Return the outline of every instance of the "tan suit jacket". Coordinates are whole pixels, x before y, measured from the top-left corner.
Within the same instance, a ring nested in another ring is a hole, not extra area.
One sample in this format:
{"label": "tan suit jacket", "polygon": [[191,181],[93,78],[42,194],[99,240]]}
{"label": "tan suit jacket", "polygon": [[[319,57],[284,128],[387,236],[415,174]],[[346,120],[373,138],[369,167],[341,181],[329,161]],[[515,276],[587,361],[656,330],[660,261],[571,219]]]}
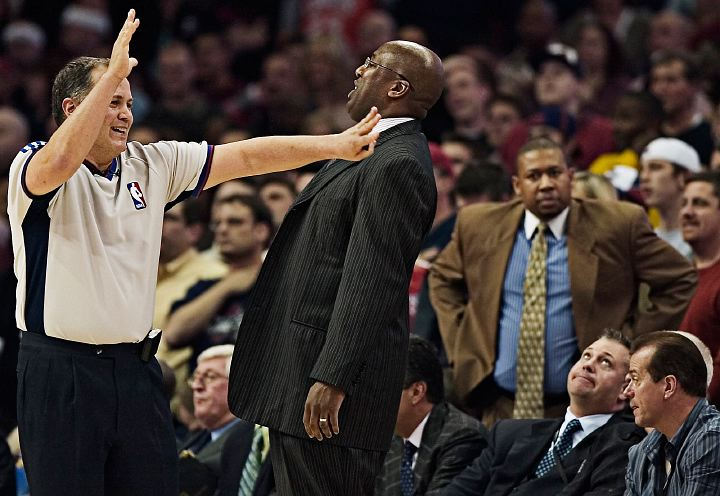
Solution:
{"label": "tan suit jacket", "polygon": [[[573,316],[579,349],[587,347],[608,327],[622,330],[630,337],[646,332],[675,328],[679,325],[696,286],[696,273],[690,263],[669,245],[655,235],[642,208],[628,203],[572,199],[566,227]],[[459,212],[452,241],[438,257],[431,270],[429,280],[431,301],[436,311],[445,348],[453,369],[454,382],[459,397],[463,399],[493,373],[494,367],[503,281],[517,231],[524,214],[524,206],[518,199],[503,204],[480,204],[468,206]],[[649,286],[649,304],[638,310],[638,286],[642,281]]]}

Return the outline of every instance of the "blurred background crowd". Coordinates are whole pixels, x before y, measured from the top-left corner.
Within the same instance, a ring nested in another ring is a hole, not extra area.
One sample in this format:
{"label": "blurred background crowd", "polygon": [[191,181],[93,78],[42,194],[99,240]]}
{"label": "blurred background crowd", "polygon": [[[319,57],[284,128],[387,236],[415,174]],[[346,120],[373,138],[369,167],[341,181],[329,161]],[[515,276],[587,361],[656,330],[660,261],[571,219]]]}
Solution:
{"label": "blurred background crowd", "polygon": [[[68,60],[81,55],[109,56],[112,42],[130,6],[136,8],[142,23],[130,49],[140,64],[131,74],[134,120],[129,139],[147,143],[162,140],[201,141],[216,144],[272,134],[326,134],[342,131],[352,123],[344,108],[348,92],[353,88],[354,70],[384,42],[395,39],[414,40],[441,55],[445,68],[445,95],[422,124],[430,144],[438,192],[436,220],[416,266],[410,290],[411,328],[443,349],[424,278],[434,258],[450,239],[457,210],[470,203],[509,200],[518,150],[530,136],[547,136],[561,144],[575,173],[573,194],[584,197],[627,200],[647,207],[653,227],[676,227],[660,200],[647,201],[652,191],[644,186],[639,159],[647,144],[659,136],[675,136],[696,150],[702,168],[720,167],[720,0],[488,0],[480,2],[469,0],[153,0],[137,5],[111,0],[0,0],[0,432],[7,434],[15,427],[15,364],[18,342],[14,316],[15,283],[9,225],[5,214],[8,169],[17,152],[30,141],[47,140],[55,129],[50,113],[51,79]],[[168,397],[172,399],[179,439],[215,421],[196,413],[192,396],[211,382],[205,374],[187,384],[202,352],[213,345],[233,344],[247,297],[272,236],[292,202],[322,164],[312,164],[296,172],[231,181],[171,209],[165,216],[154,325],[165,330],[159,356],[168,368]]]}

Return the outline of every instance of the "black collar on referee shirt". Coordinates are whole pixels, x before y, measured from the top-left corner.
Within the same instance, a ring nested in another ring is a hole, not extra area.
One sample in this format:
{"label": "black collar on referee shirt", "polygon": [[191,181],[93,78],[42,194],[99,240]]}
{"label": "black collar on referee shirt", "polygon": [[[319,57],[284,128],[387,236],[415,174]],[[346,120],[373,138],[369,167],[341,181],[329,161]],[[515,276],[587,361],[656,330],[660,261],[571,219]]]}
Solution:
{"label": "black collar on referee shirt", "polygon": [[117,158],[113,158],[112,162],[106,171],[101,171],[93,164],[87,160],[84,160],[83,163],[93,175],[100,175],[111,181],[114,176],[119,176],[119,162]]}

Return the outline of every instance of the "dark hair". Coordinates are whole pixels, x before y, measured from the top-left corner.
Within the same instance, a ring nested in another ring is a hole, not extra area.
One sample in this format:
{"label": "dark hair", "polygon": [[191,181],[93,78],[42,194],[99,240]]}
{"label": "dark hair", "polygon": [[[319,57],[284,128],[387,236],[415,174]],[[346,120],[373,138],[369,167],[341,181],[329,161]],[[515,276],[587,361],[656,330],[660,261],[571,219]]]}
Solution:
{"label": "dark hair", "polygon": [[687,176],[685,180],[685,185],[686,185],[692,182],[707,182],[713,186],[713,192],[716,197],[720,200],[720,171],[714,170],[709,171],[704,171]]}
{"label": "dark hair", "polygon": [[549,138],[544,136],[540,136],[538,137],[534,137],[525,142],[518,152],[517,156],[518,158],[522,155],[529,152],[537,150],[550,149],[554,149],[559,150],[563,152],[562,146]]}
{"label": "dark hair", "polygon": [[631,355],[646,347],[655,349],[646,368],[654,383],[669,375],[675,376],[685,392],[691,395],[705,398],[707,389],[707,368],[700,352],[695,344],[688,338],[672,331],[659,331],[641,335],[633,341]]}
{"label": "dark hair", "polygon": [[258,191],[262,189],[269,184],[279,184],[285,187],[291,192],[293,196],[297,195],[294,182],[289,179],[285,174],[280,173],[278,174],[269,174],[264,176],[259,182]]}
{"label": "dark hair", "polygon": [[607,58],[605,68],[605,76],[613,77],[623,73],[625,70],[625,59],[622,48],[612,31],[597,19],[591,18],[583,21],[577,30],[573,44],[574,48],[577,49],[580,43],[583,31],[587,28],[592,27],[598,30],[603,36],[607,52]]}
{"label": "dark hair", "polygon": [[207,203],[203,200],[198,198],[189,198],[178,204],[182,206],[182,214],[185,225],[191,225],[203,223],[207,223],[208,219]]}
{"label": "dark hair", "polygon": [[65,98],[71,98],[79,105],[91,90],[94,84],[92,77],[93,70],[99,67],[107,67],[109,64],[109,59],[105,58],[85,57],[78,57],[67,64],[59,71],[54,80],[52,88],[52,114],[55,121],[58,126],[62,124],[66,118],[62,107],[62,103]]}
{"label": "dark hair", "polygon": [[659,66],[669,64],[678,61],[682,63],[684,67],[684,76],[689,82],[694,83],[700,79],[701,75],[700,69],[695,59],[687,52],[672,50],[664,50],[654,53],[651,57],[651,70],[652,70]]}
{"label": "dark hair", "polygon": [[486,104],[486,110],[488,111],[495,103],[503,103],[513,107],[521,118],[526,118],[528,115],[527,107],[523,101],[516,96],[506,93],[498,93],[491,97]]}
{"label": "dark hair", "polygon": [[599,338],[605,338],[609,340],[615,341],[622,345],[629,350],[631,349],[631,343],[628,337],[626,336],[620,331],[613,328],[605,328],[601,334]]}
{"label": "dark hair", "polygon": [[270,237],[272,237],[273,229],[272,215],[270,211],[258,197],[249,195],[234,194],[220,200],[216,205],[239,203],[246,206],[250,209],[253,216],[253,221],[256,223],[266,224],[270,230]]}
{"label": "dark hair", "polygon": [[419,381],[424,381],[427,385],[427,398],[430,403],[437,404],[444,400],[444,392],[443,373],[436,349],[430,342],[418,336],[410,336],[407,367],[403,387],[404,389]]}
{"label": "dark hair", "polygon": [[474,160],[467,164],[457,178],[454,193],[459,196],[464,197],[478,196],[486,193],[490,201],[502,201],[506,194],[510,193],[510,185],[508,177],[502,166],[491,162],[483,162]]}

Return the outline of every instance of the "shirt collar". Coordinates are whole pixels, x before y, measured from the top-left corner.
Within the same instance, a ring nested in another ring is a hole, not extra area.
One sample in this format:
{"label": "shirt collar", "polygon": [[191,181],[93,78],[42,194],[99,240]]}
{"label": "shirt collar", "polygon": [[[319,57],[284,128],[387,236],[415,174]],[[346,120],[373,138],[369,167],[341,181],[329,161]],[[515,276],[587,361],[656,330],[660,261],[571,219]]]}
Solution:
{"label": "shirt collar", "polygon": [[211,439],[213,442],[218,439],[221,435],[241,420],[236,418],[226,424],[220,427],[210,431]]}
{"label": "shirt collar", "polygon": [[119,162],[117,158],[113,158],[113,159],[110,165],[105,171],[101,171],[93,164],[87,160],[84,160],[83,163],[93,175],[99,175],[104,177],[109,180],[112,180],[114,176],[115,176],[119,166]]}
{"label": "shirt collar", "polygon": [[[551,220],[546,223],[556,239],[560,239],[564,236],[565,226],[569,211],[569,207],[566,207],[564,210]],[[540,223],[540,219],[527,209],[525,209],[524,224],[525,236],[529,241]]]}
{"label": "shirt collar", "polygon": [[689,432],[695,425],[696,421],[702,410],[708,403],[705,398],[700,398],[680,428],[675,434],[670,441],[674,450],[677,452],[684,442]]}
{"label": "shirt collar", "polygon": [[411,443],[417,448],[419,448],[422,440],[423,431],[431,413],[432,412],[428,412],[428,414],[424,418],[418,425],[410,436],[409,438],[405,439],[405,441],[409,441]]}
{"label": "shirt collar", "polygon": [[581,417],[576,417],[568,407],[564,421],[560,428],[561,434],[572,419],[578,419],[582,427],[581,438],[582,439],[607,423],[613,414],[610,413],[606,414],[594,414]]}
{"label": "shirt collar", "polygon": [[386,130],[394,126],[413,120],[413,118],[405,117],[397,117],[395,118],[381,118],[374,128],[373,128],[372,132],[381,132]]}

